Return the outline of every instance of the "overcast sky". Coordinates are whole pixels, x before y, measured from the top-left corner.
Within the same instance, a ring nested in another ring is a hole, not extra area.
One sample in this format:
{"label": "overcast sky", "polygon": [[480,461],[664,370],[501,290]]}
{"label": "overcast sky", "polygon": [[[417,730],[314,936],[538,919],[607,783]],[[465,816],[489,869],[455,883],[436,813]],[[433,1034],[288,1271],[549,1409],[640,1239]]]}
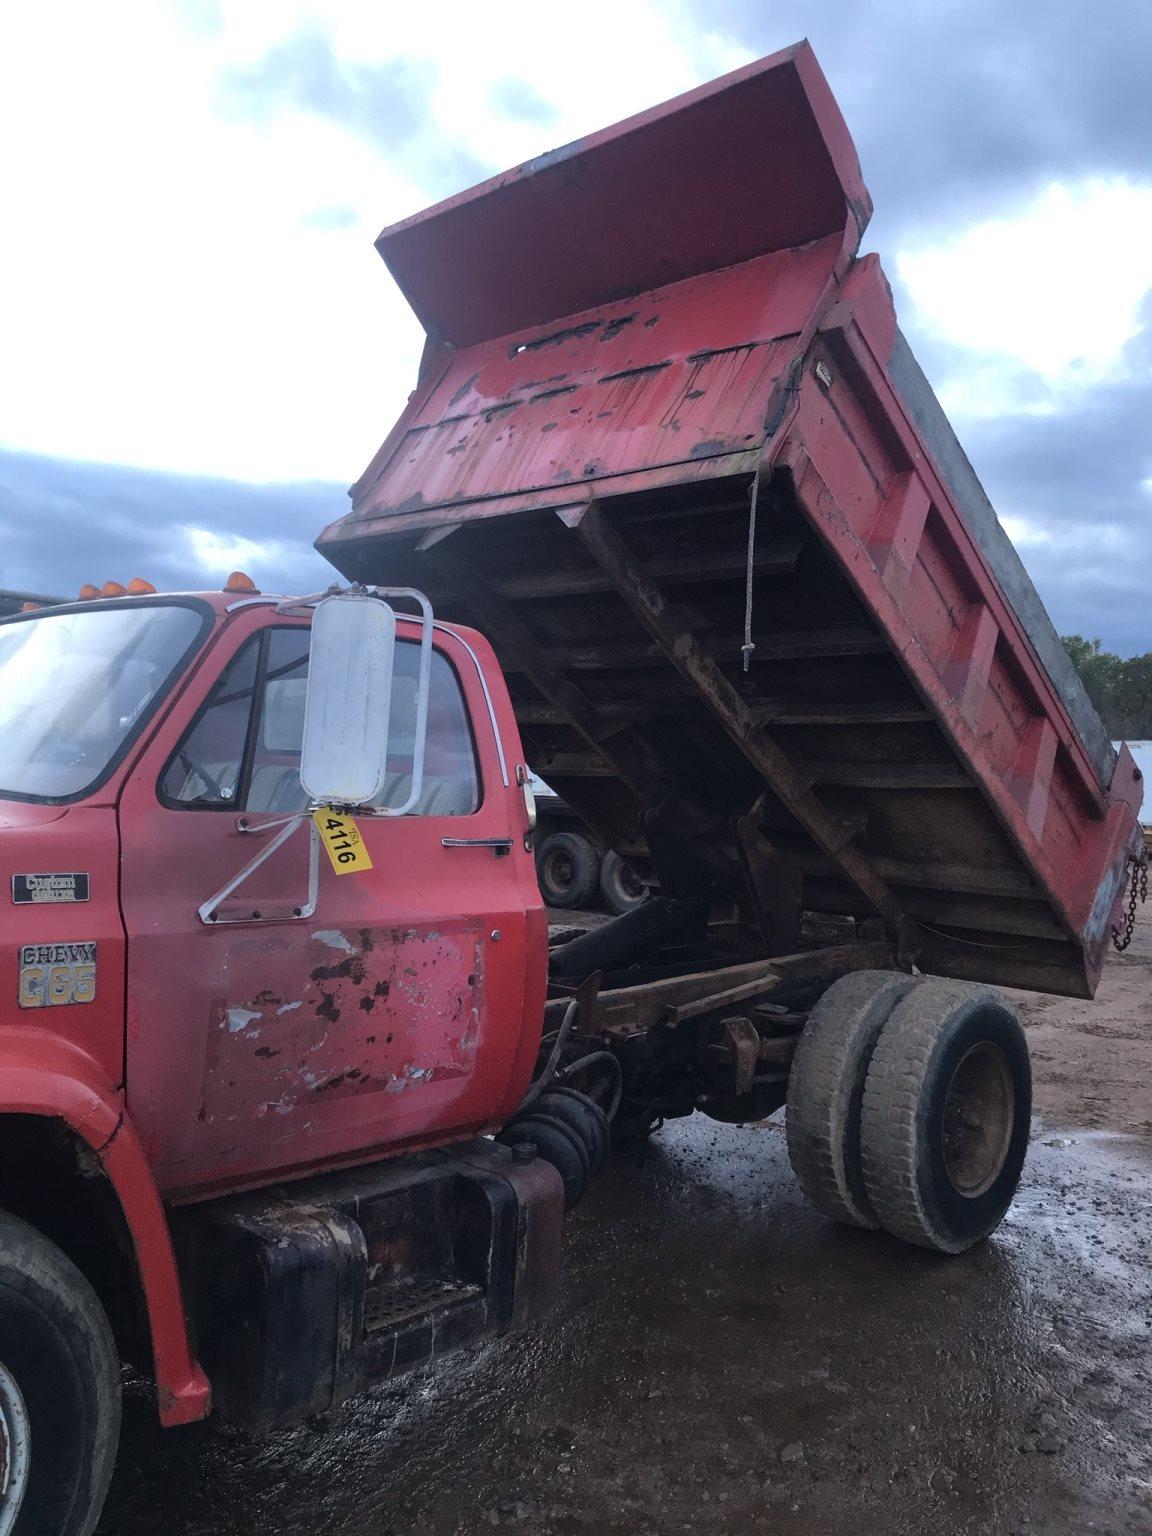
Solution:
{"label": "overcast sky", "polygon": [[1124,654],[1152,649],[1152,0],[586,0],[577,11],[540,2],[397,4],[360,0],[45,0],[0,8],[0,277],[6,308],[0,340],[0,585],[69,592],[82,581],[143,574],[163,586],[204,585],[240,564],[266,587],[314,587],[328,570],[308,548],[399,412],[414,379],[422,335],[372,249],[379,228],[476,180],[808,35],[848,118],[877,208],[865,247],[880,251],[895,288],[901,321],[1060,628],[1098,636]]}

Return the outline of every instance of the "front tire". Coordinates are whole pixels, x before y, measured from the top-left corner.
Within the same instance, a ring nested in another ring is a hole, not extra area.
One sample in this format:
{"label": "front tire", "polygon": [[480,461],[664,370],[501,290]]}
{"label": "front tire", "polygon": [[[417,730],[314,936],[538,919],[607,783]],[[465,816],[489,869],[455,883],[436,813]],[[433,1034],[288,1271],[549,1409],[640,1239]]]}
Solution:
{"label": "front tire", "polygon": [[865,1087],[861,1119],[861,1148],[865,1189],[880,1224],[902,1240],[941,1253],[958,1254],[989,1235],[1004,1217],[1018,1186],[1030,1134],[1031,1072],[1027,1042],[1017,1014],[999,992],[933,978],[924,981],[895,1007],[876,1044]]}
{"label": "front tire", "polygon": [[[120,1421],[119,1359],[108,1320],[91,1286],[71,1261],[39,1231],[15,1216],[0,1211],[0,1483],[7,1463],[7,1485],[0,1497],[0,1536],[90,1536],[100,1515],[115,1460]],[[12,1455],[23,1441],[27,1453],[22,1473]]]}

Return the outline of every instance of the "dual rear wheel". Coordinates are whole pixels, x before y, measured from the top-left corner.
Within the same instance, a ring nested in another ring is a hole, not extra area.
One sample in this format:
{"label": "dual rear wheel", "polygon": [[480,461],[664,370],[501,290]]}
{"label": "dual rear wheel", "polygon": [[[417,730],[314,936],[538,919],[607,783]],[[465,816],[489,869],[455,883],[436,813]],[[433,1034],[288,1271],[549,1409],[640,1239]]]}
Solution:
{"label": "dual rear wheel", "polygon": [[1031,1076],[1027,1045],[1017,1014],[1000,994],[989,988],[885,972],[861,972],[842,978],[829,988],[812,1011],[797,1048],[788,1085],[787,1130],[790,1159],[805,1194],[826,1216],[865,1228],[883,1228],[907,1242],[955,1255],[988,1235],[1004,1217],[1017,1188],[1028,1142],[1031,1112]]}

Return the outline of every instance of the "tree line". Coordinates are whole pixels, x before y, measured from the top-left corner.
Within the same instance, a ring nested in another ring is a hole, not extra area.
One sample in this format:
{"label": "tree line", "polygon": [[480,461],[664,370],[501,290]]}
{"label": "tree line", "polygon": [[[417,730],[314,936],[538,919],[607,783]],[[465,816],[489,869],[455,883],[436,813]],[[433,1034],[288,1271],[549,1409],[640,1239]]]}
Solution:
{"label": "tree line", "polygon": [[1104,649],[1099,639],[1088,640],[1079,635],[1063,636],[1063,644],[1112,739],[1152,739],[1152,652],[1125,659]]}

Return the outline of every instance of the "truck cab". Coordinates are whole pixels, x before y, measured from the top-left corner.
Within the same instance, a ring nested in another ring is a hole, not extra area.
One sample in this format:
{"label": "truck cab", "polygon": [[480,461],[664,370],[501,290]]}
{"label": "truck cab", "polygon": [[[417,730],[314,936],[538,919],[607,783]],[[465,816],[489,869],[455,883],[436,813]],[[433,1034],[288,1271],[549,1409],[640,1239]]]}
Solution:
{"label": "truck cab", "polygon": [[[203,920],[198,909],[237,874],[288,819],[309,809],[299,774],[312,611],[281,612],[276,599],[222,595],[107,599],[10,619],[0,630],[4,712],[26,721],[25,695],[40,694],[35,730],[4,731],[0,759],[5,885],[13,889],[4,1026],[42,1031],[83,1051],[106,1082],[121,1091],[163,1197],[180,1201],[382,1149],[421,1145],[498,1124],[523,1092],[536,1051],[545,975],[544,917],[526,842],[524,799],[514,777],[520,744],[483,637],[440,627],[433,642],[423,789],[411,815],[362,821],[372,870],[338,877],[325,867],[311,892],[309,837],[288,839]],[[384,806],[401,804],[411,784],[419,626],[400,620]]]}
{"label": "truck cab", "polygon": [[[156,1374],[164,1422],[194,1420],[214,1407],[255,1428],[294,1419],[429,1355],[448,1311],[460,1340],[502,1327],[531,1309],[534,1276],[528,1228],[553,1237],[563,1203],[557,1174],[485,1139],[509,1119],[532,1077],[544,1014],[548,933],[535,877],[518,731],[492,651],[478,633],[397,615],[387,683],[388,749],[374,804],[357,807],[360,855],[351,870],[328,854],[300,773],[315,606],[264,596],[238,575],[222,593],[117,595],[23,612],[0,621],[0,857],[9,937],[0,957],[0,1200],[6,1261],[30,1243],[59,1281],[54,1297],[74,1321],[99,1304],[98,1341]],[[37,1391],[69,1394],[70,1371],[50,1364],[31,1381],[14,1378],[3,1443],[32,1443],[30,1479],[45,1465]],[[305,1222],[299,1195],[269,1200],[268,1188],[310,1182]],[[351,1333],[334,1368],[336,1319]],[[28,1486],[29,1508],[56,1495]],[[90,1457],[83,1486],[103,1475]],[[18,1320],[34,1337],[44,1318]]]}

